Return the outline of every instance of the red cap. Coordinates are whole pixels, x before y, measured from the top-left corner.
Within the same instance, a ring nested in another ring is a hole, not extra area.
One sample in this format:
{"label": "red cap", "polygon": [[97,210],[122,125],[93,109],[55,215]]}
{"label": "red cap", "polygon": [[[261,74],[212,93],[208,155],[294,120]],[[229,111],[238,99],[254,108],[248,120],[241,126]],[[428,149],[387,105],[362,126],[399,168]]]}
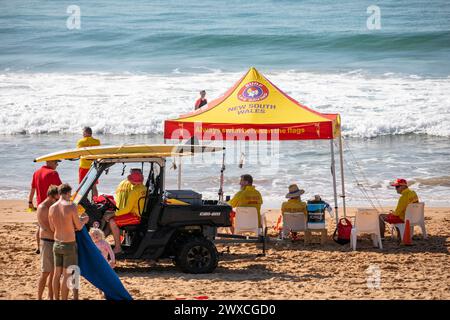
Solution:
{"label": "red cap", "polygon": [[128,176],[128,180],[133,184],[139,184],[143,183],[144,178],[143,177],[142,173],[137,172],[133,172]]}
{"label": "red cap", "polygon": [[390,184],[390,185],[395,187],[400,186],[408,186],[407,183],[408,182],[404,179],[396,179],[395,181]]}

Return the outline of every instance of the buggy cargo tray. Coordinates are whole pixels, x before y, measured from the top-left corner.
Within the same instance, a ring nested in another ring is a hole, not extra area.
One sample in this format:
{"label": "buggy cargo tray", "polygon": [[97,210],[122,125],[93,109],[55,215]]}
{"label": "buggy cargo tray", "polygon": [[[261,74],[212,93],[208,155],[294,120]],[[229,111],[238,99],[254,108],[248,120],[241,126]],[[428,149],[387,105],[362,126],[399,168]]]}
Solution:
{"label": "buggy cargo tray", "polygon": [[194,225],[208,225],[218,227],[227,227],[231,226],[230,215],[232,208],[227,203],[211,200],[200,200],[202,205],[163,205],[163,212],[160,219],[159,224],[163,226],[172,226],[193,224]]}

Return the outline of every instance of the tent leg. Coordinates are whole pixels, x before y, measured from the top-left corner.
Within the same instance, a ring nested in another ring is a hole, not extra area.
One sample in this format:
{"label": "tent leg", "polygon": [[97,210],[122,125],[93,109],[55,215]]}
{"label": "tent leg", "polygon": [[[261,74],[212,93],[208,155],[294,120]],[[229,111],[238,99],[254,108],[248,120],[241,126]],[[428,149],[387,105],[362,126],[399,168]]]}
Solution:
{"label": "tent leg", "polygon": [[182,167],[181,157],[179,157],[178,173],[178,190],[181,190],[181,165]]}
{"label": "tent leg", "polygon": [[335,207],[335,215],[336,225],[338,224],[339,220],[338,207],[337,190],[336,177],[335,162],[334,147],[334,143],[333,139],[330,139],[331,157],[331,167],[333,182],[334,201]]}
{"label": "tent leg", "polygon": [[339,139],[339,145],[340,161],[341,181],[342,193],[343,209],[344,215],[344,219],[346,216],[346,204],[345,185],[344,171],[343,154],[343,148],[342,137],[340,134]]}
{"label": "tent leg", "polygon": [[223,191],[224,179],[225,161],[225,150],[223,151],[222,160],[222,165],[220,173],[220,185],[218,194],[219,196],[219,201],[223,201]]}

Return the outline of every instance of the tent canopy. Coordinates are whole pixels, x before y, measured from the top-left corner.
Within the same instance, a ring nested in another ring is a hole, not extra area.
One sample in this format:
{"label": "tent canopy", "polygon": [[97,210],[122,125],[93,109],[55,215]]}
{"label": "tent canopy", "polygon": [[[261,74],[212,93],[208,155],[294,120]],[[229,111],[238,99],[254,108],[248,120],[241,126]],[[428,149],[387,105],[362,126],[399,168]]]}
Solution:
{"label": "tent canopy", "polygon": [[196,111],[183,115],[176,119],[166,120],[164,126],[164,139],[186,139],[194,136],[200,140],[299,140],[322,139],[333,139],[340,136],[340,114],[324,114],[313,110],[301,104],[283,92],[254,68],[251,69],[224,94]]}

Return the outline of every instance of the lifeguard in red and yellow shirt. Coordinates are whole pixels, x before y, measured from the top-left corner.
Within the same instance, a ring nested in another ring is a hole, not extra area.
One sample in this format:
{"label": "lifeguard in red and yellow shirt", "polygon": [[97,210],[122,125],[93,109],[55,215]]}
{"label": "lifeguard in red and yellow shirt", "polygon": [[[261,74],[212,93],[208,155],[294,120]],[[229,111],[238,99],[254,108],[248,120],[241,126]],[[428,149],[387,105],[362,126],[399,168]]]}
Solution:
{"label": "lifeguard in red and yellow shirt", "polygon": [[419,199],[415,191],[409,189],[407,181],[404,179],[398,179],[389,185],[395,187],[396,191],[400,196],[396,209],[392,211],[388,214],[380,214],[380,232],[381,238],[384,238],[385,228],[385,222],[392,224],[404,223],[405,219],[406,209],[409,204],[414,203],[418,203]]}
{"label": "lifeguard in red and yellow shirt", "polygon": [[108,221],[113,235],[115,244],[114,253],[118,253],[121,252],[120,237],[120,228],[129,225],[136,225],[140,224],[142,212],[144,208],[145,200],[147,189],[143,184],[144,178],[141,169],[131,169],[130,175],[120,183],[116,190],[116,193],[114,198],[118,209],[113,218]]}
{"label": "lifeguard in red and yellow shirt", "polygon": [[[233,208],[240,207],[256,207],[258,214],[258,219],[259,227],[262,227],[261,220],[261,206],[263,202],[262,196],[259,191],[257,191],[253,185],[253,180],[252,176],[248,174],[243,174],[240,179],[240,184],[241,190],[235,194],[233,198],[228,202]],[[231,216],[234,225],[234,217],[236,213],[232,212]],[[232,227],[230,231],[234,232],[234,227]]]}
{"label": "lifeguard in red and yellow shirt", "polygon": [[[100,146],[100,140],[96,139],[92,137],[92,129],[89,127],[84,127],[83,130],[83,138],[77,141],[77,148],[91,147],[96,146]],[[92,163],[92,160],[80,159],[79,168],[79,184],[82,181],[88,172]],[[98,191],[96,185],[94,185],[92,189],[93,195],[94,196],[98,196]],[[95,184],[98,184],[98,180],[97,183]]]}

